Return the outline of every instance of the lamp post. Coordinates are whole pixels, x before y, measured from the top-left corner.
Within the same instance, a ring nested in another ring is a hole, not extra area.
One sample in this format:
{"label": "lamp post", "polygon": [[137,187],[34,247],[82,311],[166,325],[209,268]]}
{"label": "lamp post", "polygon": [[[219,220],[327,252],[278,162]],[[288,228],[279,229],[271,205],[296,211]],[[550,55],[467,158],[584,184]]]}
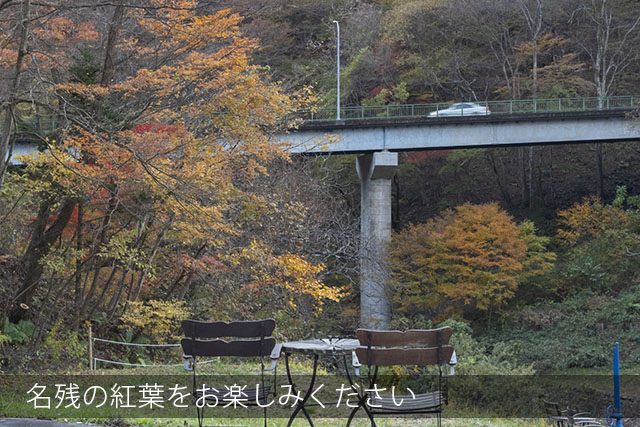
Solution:
{"label": "lamp post", "polygon": [[339,23],[336,19],[332,22],[335,23],[337,28],[337,53],[336,55],[337,59],[337,113],[336,120],[340,120],[340,28]]}

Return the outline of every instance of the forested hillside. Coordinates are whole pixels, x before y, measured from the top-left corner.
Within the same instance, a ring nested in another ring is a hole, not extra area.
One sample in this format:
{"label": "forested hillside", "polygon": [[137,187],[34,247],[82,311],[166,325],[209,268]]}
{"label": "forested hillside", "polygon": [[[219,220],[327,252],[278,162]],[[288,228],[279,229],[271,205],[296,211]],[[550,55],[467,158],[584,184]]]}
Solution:
{"label": "forested hillside", "polygon": [[370,103],[448,101],[456,99],[471,100],[510,99],[540,97],[601,96],[632,93],[638,82],[637,5],[634,1],[548,0],[427,0],[423,1],[395,0],[366,1],[362,0],[332,0],[287,2],[277,1],[231,1],[225,4],[245,16],[244,25],[248,34],[262,40],[257,61],[270,67],[274,77],[293,87],[312,83],[321,95],[323,104],[333,105],[335,98],[335,64],[336,30],[333,20],[339,20],[341,27],[341,57],[343,68],[343,104],[360,105]]}
{"label": "forested hillside", "polygon": [[[226,5],[246,16],[243,25],[248,34],[262,40],[255,60],[269,67],[271,75],[289,87],[313,86],[322,106],[336,106],[336,19],[341,23],[341,106],[543,98],[625,95],[636,93],[640,77],[638,4],[632,1],[537,0],[329,1],[299,1],[294,3],[279,1],[230,1]],[[406,212],[396,206],[397,224],[419,220],[421,215],[432,215],[444,206],[452,206],[464,200],[483,201],[475,195],[485,195],[484,200],[499,200],[510,210],[522,207],[543,207],[549,215],[589,194],[613,198],[616,186],[624,184],[633,192],[638,186],[633,165],[637,157],[635,146],[594,146],[526,148],[453,154],[453,158],[436,154],[422,167],[405,167],[396,180],[399,204],[406,206]],[[416,188],[410,184],[418,176],[430,184]],[[405,162],[415,164],[426,156],[408,155]],[[469,197],[460,195],[473,182]]]}

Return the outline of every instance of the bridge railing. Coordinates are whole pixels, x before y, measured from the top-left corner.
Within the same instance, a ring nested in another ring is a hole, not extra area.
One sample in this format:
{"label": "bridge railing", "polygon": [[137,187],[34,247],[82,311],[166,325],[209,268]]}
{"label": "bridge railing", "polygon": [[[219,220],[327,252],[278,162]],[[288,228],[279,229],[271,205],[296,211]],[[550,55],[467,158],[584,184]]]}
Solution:
{"label": "bridge railing", "polygon": [[[601,104],[599,97],[536,99],[474,102],[477,104],[488,108],[487,115],[504,114],[549,113],[628,109],[640,108],[640,96],[628,95],[630,96],[615,96],[604,98]],[[432,104],[418,104],[342,107],[340,111],[341,120],[349,120],[428,117],[430,113],[441,111],[449,107],[452,103],[434,103]],[[336,119],[336,108],[320,108],[317,112],[305,111],[299,112],[305,121],[332,121]],[[464,116],[464,108],[461,115]]]}
{"label": "bridge railing", "polygon": [[[488,108],[487,114],[496,115],[567,112],[631,109],[640,108],[640,95],[630,95],[626,96],[615,96],[604,98],[601,103],[597,97],[514,100],[498,101],[483,101],[474,103]],[[420,118],[428,117],[430,113],[437,112],[447,109],[453,103],[434,103],[430,104],[416,104],[394,105],[341,107],[341,120]],[[18,121],[18,133],[48,134],[54,131],[58,124],[55,116],[42,116],[38,120],[31,117]],[[299,111],[295,116],[304,120],[312,122],[321,121],[334,121],[336,117],[336,108],[321,108],[315,111],[307,110]],[[466,115],[462,108],[462,116]]]}

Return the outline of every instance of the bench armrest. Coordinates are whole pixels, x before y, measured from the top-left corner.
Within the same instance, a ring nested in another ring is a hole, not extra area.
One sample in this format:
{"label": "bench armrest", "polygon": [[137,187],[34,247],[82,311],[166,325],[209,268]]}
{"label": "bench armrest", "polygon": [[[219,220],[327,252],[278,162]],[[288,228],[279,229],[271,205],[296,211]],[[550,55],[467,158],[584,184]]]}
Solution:
{"label": "bench armrest", "polygon": [[277,362],[280,357],[282,348],[282,344],[280,343],[281,344],[276,344],[273,349],[270,356],[271,361],[271,365],[267,368],[265,368],[265,371],[270,371],[275,370],[277,363]]}
{"label": "bench armrest", "polygon": [[191,355],[187,355],[183,354],[184,364],[183,366],[186,371],[193,371],[194,369],[195,360]]}
{"label": "bench armrest", "polygon": [[355,351],[352,351],[352,366],[354,367],[355,371],[355,375],[356,377],[360,377],[360,369],[362,365],[361,363],[360,363]]}
{"label": "bench armrest", "polygon": [[450,361],[448,363],[450,370],[449,374],[446,376],[454,376],[455,374],[455,366],[457,363],[457,358],[455,350],[454,350],[451,357]]}

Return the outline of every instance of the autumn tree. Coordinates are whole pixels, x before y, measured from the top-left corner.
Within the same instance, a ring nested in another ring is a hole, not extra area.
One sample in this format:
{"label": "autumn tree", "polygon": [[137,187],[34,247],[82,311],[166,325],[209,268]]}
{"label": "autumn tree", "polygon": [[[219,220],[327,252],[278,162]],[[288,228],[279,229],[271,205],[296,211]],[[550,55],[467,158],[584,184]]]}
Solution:
{"label": "autumn tree", "polygon": [[535,233],[531,224],[520,229],[509,215],[496,204],[474,205],[467,203],[419,225],[411,225],[393,236],[390,251],[390,262],[392,266],[395,286],[395,300],[399,311],[411,314],[426,313],[431,317],[439,317],[459,311],[460,307],[468,307],[490,313],[510,300],[527,274],[538,274],[549,269],[554,258],[541,256],[546,242],[534,239]]}
{"label": "autumn tree", "polygon": [[[9,59],[3,58],[2,62],[5,67],[10,66],[14,61],[14,69],[7,98],[3,100],[0,110],[3,119],[0,137],[0,184],[3,184],[5,172],[9,164],[15,142],[11,137],[12,130],[15,128],[15,122],[16,108],[18,104],[18,99],[21,75],[26,53],[26,46],[29,35],[29,31],[31,8],[31,1],[23,1],[16,23],[12,31],[7,31],[0,42],[0,52],[5,57],[9,57]],[[8,8],[10,2],[2,2],[0,5],[0,11]]]}
{"label": "autumn tree", "polygon": [[435,1],[396,2],[381,18],[381,38],[387,44],[395,47],[396,78],[397,84],[401,82],[405,83],[409,96],[420,99],[429,99],[435,93],[458,93],[466,88],[460,87],[452,87],[453,74],[459,72],[454,63],[460,56],[456,44],[444,35],[449,31],[448,10],[442,7]]}
{"label": "autumn tree", "polygon": [[[531,74],[532,96],[536,100],[538,91],[538,40],[542,32],[544,20],[544,0],[536,0],[534,4],[530,4],[524,0],[520,0],[519,3],[521,10],[526,22],[532,46],[532,65]],[[533,176],[534,148],[532,144],[528,148],[528,187],[527,196],[529,208],[533,206]]]}
{"label": "autumn tree", "polygon": [[51,119],[52,111],[47,107],[56,103],[55,96],[51,91],[51,82],[60,82],[59,67],[68,67],[73,51],[73,45],[95,42],[98,33],[94,30],[95,19],[86,19],[82,25],[74,19],[70,9],[74,2],[55,1],[44,4],[25,1],[0,1],[0,28],[2,35],[0,39],[0,72],[2,100],[0,107],[0,118],[2,122],[0,130],[0,184],[4,180],[9,161],[8,155],[12,153],[18,133],[28,132],[35,136],[42,135],[43,127],[49,127],[45,116]]}
{"label": "autumn tree", "polygon": [[[65,126],[56,140],[43,136],[48,150],[27,161],[25,188],[42,201],[29,238],[24,262],[26,273],[21,289],[17,290],[11,318],[24,317],[41,285],[46,284],[45,300],[54,289],[71,296],[76,323],[100,313],[113,320],[141,299],[185,298],[208,272],[241,272],[247,283],[281,288],[288,300],[304,294],[320,305],[324,299],[339,299],[341,290],[326,286],[320,279],[324,266],[295,253],[300,247],[272,249],[260,241],[260,235],[247,238],[246,226],[267,210],[268,199],[254,191],[256,181],[266,177],[270,162],[288,160],[283,147],[270,140],[269,134],[292,125],[281,118],[306,104],[311,93],[307,88],[291,96],[266,78],[261,67],[252,63],[250,55],[258,45],[239,31],[241,17],[226,10],[204,15],[195,1],[162,2],[150,1],[135,7],[122,3],[104,7],[111,17],[104,33],[98,35],[106,44],[104,55],[82,42],[74,46],[73,60],[56,68],[60,81],[49,87],[56,101],[47,105],[50,113],[61,115]],[[250,254],[261,253],[261,266],[246,262]],[[78,14],[74,26],[89,26]]]}

